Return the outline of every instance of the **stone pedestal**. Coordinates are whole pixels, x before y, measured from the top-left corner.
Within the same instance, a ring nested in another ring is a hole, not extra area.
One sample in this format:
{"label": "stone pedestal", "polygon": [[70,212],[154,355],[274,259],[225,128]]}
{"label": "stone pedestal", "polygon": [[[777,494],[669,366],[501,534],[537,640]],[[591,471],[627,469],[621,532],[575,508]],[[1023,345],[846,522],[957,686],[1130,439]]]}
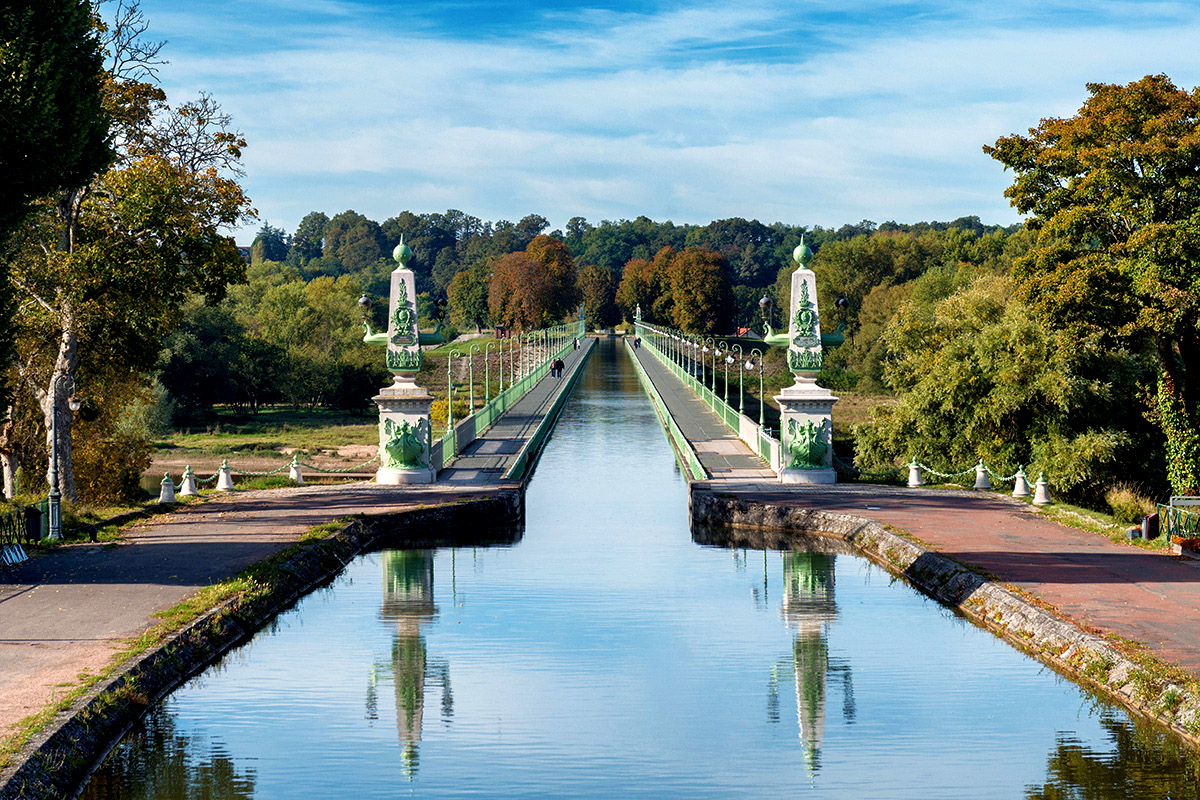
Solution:
{"label": "stone pedestal", "polygon": [[807,484],[836,484],[836,474],[832,466],[832,408],[838,398],[810,379],[799,378],[794,385],[783,390],[775,399],[780,406],[782,457],[780,483]]}
{"label": "stone pedestal", "polygon": [[416,385],[409,375],[394,375],[394,384],[373,398],[379,409],[379,442],[380,464],[375,481],[380,484],[432,484],[436,477],[434,470],[429,467],[430,427],[430,410],[432,398],[425,389]]}

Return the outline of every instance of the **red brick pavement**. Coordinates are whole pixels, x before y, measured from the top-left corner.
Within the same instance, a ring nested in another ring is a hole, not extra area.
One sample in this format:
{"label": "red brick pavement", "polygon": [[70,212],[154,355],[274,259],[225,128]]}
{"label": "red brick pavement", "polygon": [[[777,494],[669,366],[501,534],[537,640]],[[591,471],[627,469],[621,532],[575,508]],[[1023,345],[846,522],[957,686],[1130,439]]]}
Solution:
{"label": "red brick pavement", "polygon": [[985,570],[1001,582],[1022,588],[1049,604],[1074,623],[1137,641],[1160,657],[1176,662],[1200,678],[1200,562],[1188,561],[1161,551],[1149,551],[1047,520],[1026,504],[1000,495],[962,491],[851,485],[797,488],[761,485],[733,492],[741,499],[844,513],[869,518],[904,531],[959,562]]}

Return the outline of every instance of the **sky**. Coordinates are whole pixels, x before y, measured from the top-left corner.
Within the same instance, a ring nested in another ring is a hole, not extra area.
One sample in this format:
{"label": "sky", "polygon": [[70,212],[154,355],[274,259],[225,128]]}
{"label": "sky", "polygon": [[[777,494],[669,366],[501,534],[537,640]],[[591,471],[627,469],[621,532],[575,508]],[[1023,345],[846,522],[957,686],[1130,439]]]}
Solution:
{"label": "sky", "polygon": [[151,39],[166,40],[160,80],[174,103],[209,92],[247,137],[244,186],[260,216],[236,234],[247,245],[264,222],[291,232],[306,212],[355,210],[380,222],[403,211],[438,212],[454,208],[491,221],[541,214],[559,229],[575,215],[597,222],[638,217],[698,224],[734,216],[797,225],[834,227],[862,220],[912,222],[976,215],[988,224],[1012,224],[1021,218],[1002,195],[1012,176],[981,150],[1002,135],[1024,132],[1045,117],[1072,115],[1087,97],[1087,82],[1128,83],[1148,74],[1165,73],[1181,88],[1200,85],[1200,3],[1037,0],[898,2],[883,0],[740,0],[687,3],[634,0],[487,2],[472,0],[141,0]]}

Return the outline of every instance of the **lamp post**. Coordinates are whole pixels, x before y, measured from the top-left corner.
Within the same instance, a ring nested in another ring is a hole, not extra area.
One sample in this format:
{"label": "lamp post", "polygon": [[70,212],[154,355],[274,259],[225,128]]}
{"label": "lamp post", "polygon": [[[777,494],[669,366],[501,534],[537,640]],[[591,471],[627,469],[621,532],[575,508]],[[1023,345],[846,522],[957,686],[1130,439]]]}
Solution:
{"label": "lamp post", "polygon": [[721,354],[721,350],[715,339],[713,341],[713,361],[711,381],[710,387],[715,397],[715,382],[717,367],[717,361]]}
{"label": "lamp post", "polygon": [[453,430],[453,420],[452,371],[453,357],[462,357],[462,353],[455,349],[453,349],[448,353],[447,364],[447,433]]}
{"label": "lamp post", "polygon": [[490,366],[489,361],[491,348],[494,343],[490,341],[486,343],[484,350],[485,360],[485,407],[490,401]]}
{"label": "lamp post", "polygon": [[473,359],[474,353],[480,350],[479,345],[473,342],[469,348],[469,381],[470,411],[469,415],[473,415],[475,410],[474,401],[473,363]]}
{"label": "lamp post", "polygon": [[707,368],[707,364],[703,357],[707,357],[710,352],[710,348],[708,347],[707,343],[703,343],[701,349],[702,357],[700,375],[700,381],[702,388],[706,382],[705,377],[705,373]]}
{"label": "lamp post", "polygon": [[773,305],[773,301],[765,294],[759,299],[759,304],[763,319],[764,327],[764,337],[769,330],[770,324],[769,322],[770,310]]}
{"label": "lamp post", "polygon": [[759,421],[760,432],[764,426],[764,407],[765,405],[763,387],[763,360],[762,353],[756,349],[751,351],[751,359],[746,362],[745,367],[752,370],[754,366],[752,359],[756,354],[758,357],[758,362],[760,382],[759,404],[760,408]]}
{"label": "lamp post", "polygon": [[725,370],[723,390],[723,401],[728,405],[728,393],[729,367],[734,361],[732,354],[728,351],[730,350],[728,343],[725,343],[725,356],[724,360],[725,366]]}
{"label": "lamp post", "polygon": [[78,411],[82,404],[73,393],[75,382],[73,377],[64,373],[56,376],[51,385],[51,449],[49,469],[49,479],[50,487],[48,495],[48,538],[60,542],[63,538],[61,523],[61,494],[60,490],[57,458],[58,444],[57,430],[58,398],[61,382],[68,381],[71,393],[66,400],[70,412]]}
{"label": "lamp post", "polygon": [[[733,345],[731,349],[736,349],[738,353],[739,375],[739,414],[742,414],[744,410],[743,391],[744,369],[743,361],[744,357],[742,346],[738,343]],[[733,357],[730,353],[727,359]]]}

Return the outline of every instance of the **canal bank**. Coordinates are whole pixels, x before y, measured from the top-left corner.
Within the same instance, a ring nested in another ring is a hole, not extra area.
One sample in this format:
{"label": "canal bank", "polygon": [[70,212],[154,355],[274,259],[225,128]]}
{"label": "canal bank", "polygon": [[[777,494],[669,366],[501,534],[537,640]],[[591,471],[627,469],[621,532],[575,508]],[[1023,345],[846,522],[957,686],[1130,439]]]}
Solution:
{"label": "canal bank", "polygon": [[731,455],[740,444],[715,414],[654,360],[629,352],[690,484],[690,504],[695,530],[727,530],[730,542],[775,542],[772,546],[789,549],[795,536],[832,534],[852,545],[885,568],[1060,671],[1173,730],[1195,746],[1200,742],[1200,567],[1167,554],[1139,549],[1047,520],[1026,504],[996,494],[853,484],[829,488],[780,485],[716,460],[712,442],[727,442]]}
{"label": "canal bank", "polygon": [[[1142,716],[1166,727],[1196,747],[1200,747],[1200,700],[1196,683],[1177,666],[1138,652],[1129,652],[1132,640],[1120,640],[1101,628],[1084,627],[1029,592],[997,582],[991,574],[976,565],[939,553],[904,531],[864,516],[822,509],[797,498],[788,503],[771,503],[748,495],[714,494],[711,486],[696,483],[689,494],[693,534],[697,542],[721,546],[783,549],[804,548],[809,537],[828,537],[846,545],[950,608],[1076,681],[1093,688]],[[844,493],[846,504],[869,509],[882,493],[857,486]],[[942,502],[960,500],[965,513],[977,499],[964,492],[939,492]],[[1200,568],[1193,579],[1200,580]]]}

